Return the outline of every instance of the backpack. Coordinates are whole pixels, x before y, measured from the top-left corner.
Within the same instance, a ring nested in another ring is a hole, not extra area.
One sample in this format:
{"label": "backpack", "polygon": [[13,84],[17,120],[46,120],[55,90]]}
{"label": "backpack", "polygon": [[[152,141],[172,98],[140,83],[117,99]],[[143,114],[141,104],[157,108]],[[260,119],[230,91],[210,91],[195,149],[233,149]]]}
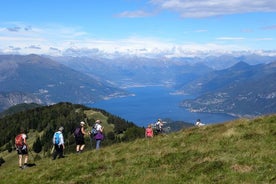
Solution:
{"label": "backpack", "polygon": [[96,128],[96,125],[92,128],[91,133],[94,137],[98,132]]}
{"label": "backpack", "polygon": [[74,132],[74,136],[76,137],[80,137],[81,133],[81,128],[79,127],[77,127]]}
{"label": "backpack", "polygon": [[60,142],[60,134],[62,133],[58,132],[55,132],[54,137],[54,144],[59,144]]}
{"label": "backpack", "polygon": [[23,139],[22,134],[18,134],[15,138],[15,143],[16,147],[22,147],[23,145]]}

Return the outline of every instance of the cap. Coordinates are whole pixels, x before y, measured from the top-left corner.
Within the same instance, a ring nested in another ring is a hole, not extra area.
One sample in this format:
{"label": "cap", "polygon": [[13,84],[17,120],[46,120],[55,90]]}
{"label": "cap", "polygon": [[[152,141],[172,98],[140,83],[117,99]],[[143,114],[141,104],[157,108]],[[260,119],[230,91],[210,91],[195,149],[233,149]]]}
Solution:
{"label": "cap", "polygon": [[85,122],[81,121],[80,124],[81,125],[85,125]]}
{"label": "cap", "polygon": [[62,126],[57,130],[61,131],[65,130],[64,129]]}

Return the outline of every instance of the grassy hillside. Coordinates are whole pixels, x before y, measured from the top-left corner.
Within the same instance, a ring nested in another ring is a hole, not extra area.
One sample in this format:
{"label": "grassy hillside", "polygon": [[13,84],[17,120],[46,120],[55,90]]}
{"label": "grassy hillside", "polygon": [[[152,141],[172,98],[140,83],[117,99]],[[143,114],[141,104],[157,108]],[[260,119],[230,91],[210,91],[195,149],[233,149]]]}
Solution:
{"label": "grassy hillside", "polygon": [[211,125],[199,128],[194,127],[170,134],[157,136],[152,139],[139,139],[133,142],[117,144],[97,150],[87,150],[81,154],[67,154],[66,158],[53,161],[49,158],[39,160],[35,160],[36,166],[28,168],[24,170],[19,170],[17,164],[16,153],[8,154],[4,156],[5,162],[0,168],[0,183],[55,183],[59,184],[68,183],[72,184],[89,183],[135,184],[148,183],[166,184],[173,183],[276,183],[276,115],[272,115],[251,120],[247,119],[242,119],[222,124]]}
{"label": "grassy hillside", "polygon": [[[43,106],[23,111],[20,111],[11,115],[7,115],[0,119],[0,152],[7,150],[11,151],[14,144],[14,138],[18,133],[22,126],[27,132],[29,146],[35,150],[41,147],[43,153],[50,152],[52,145],[52,137],[55,131],[61,126],[65,127],[63,134],[66,141],[67,149],[67,153],[71,152],[75,152],[75,140],[72,133],[79,124],[80,121],[86,121],[86,130],[90,131],[96,120],[96,119],[100,119],[105,129],[104,133],[105,137],[104,146],[120,142],[134,140],[139,137],[144,137],[144,129],[135,125],[134,123],[127,121],[119,117],[100,109],[90,108],[82,105],[65,102],[61,102],[50,106]],[[86,137],[86,141],[90,141],[89,137]]]}

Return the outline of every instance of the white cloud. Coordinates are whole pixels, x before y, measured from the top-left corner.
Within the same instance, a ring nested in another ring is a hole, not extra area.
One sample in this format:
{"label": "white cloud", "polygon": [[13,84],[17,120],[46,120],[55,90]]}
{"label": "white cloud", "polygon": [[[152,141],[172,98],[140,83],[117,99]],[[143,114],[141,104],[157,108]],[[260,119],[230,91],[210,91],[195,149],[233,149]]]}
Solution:
{"label": "white cloud", "polygon": [[[113,57],[127,55],[132,55],[148,57],[177,57],[188,56],[203,55],[208,52],[221,53],[238,50],[250,50],[249,48],[239,43],[240,44],[235,45],[235,40],[237,41],[246,40],[246,38],[240,37],[220,37],[215,40],[224,41],[226,42],[222,44],[208,43],[176,43],[168,39],[160,39],[153,37],[128,37],[124,39],[108,40],[92,38],[85,32],[78,28],[71,28],[55,25],[40,27],[19,25],[20,29],[16,32],[10,31],[4,28],[0,28],[0,53],[27,54],[33,53],[38,54],[61,55],[89,56],[106,57]],[[273,41],[272,38],[266,37],[268,38],[259,38],[254,41]],[[207,30],[194,30],[197,32],[206,32]],[[27,26],[29,29],[25,29]]]}
{"label": "white cloud", "polygon": [[154,15],[153,13],[146,12],[142,10],[138,10],[134,11],[125,11],[118,14],[115,16],[120,17],[135,18],[142,17],[146,17]]}
{"label": "white cloud", "polygon": [[261,41],[273,41],[275,39],[271,38],[257,38],[254,40]]}
{"label": "white cloud", "polygon": [[260,12],[276,12],[276,0],[233,0],[229,1],[217,0],[150,0],[151,4],[158,7],[163,10],[168,10],[172,11],[177,12],[183,17],[188,18],[198,18],[216,16],[231,14],[243,13]]}
{"label": "white cloud", "polygon": [[243,40],[246,38],[240,37],[218,37],[217,40]]}

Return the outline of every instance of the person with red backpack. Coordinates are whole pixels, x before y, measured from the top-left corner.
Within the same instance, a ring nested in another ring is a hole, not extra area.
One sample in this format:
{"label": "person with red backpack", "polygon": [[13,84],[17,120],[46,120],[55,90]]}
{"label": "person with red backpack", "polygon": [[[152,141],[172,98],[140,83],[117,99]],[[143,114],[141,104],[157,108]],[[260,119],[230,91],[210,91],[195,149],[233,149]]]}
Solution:
{"label": "person with red backpack", "polygon": [[[20,134],[18,134],[15,138],[15,146],[18,153],[18,157],[19,161],[18,159],[19,167],[21,169],[23,169],[27,167],[28,157],[28,146],[26,141],[27,137],[28,136],[24,133],[24,129],[21,129]],[[24,155],[25,159],[24,157],[24,165],[22,165],[22,160]]]}

